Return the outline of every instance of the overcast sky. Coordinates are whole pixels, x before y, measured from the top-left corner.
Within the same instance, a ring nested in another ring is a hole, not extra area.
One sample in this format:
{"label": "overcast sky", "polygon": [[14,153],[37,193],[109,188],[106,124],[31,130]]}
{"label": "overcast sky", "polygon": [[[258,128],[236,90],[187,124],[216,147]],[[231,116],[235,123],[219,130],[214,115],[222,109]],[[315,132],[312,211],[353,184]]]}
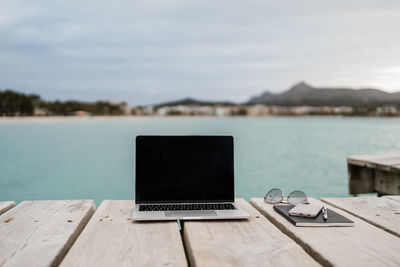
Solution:
{"label": "overcast sky", "polygon": [[189,97],[207,100],[226,100],[242,102],[265,91],[280,92],[302,80],[318,87],[350,86],[355,88],[374,87],[390,91],[400,91],[400,0],[312,1],[231,1],[204,1],[133,0],[123,1],[83,0],[56,1],[0,0],[0,89],[11,88],[20,91],[40,94],[44,99],[68,99],[91,100],[102,99],[125,100],[132,104],[149,104]]}

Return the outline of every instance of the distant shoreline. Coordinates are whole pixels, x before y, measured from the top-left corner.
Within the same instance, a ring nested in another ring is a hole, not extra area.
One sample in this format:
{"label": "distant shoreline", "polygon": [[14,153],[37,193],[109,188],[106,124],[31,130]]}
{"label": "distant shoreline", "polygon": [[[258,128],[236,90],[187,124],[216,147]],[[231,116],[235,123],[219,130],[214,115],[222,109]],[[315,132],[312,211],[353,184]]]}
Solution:
{"label": "distant shoreline", "polygon": [[43,121],[50,122],[73,121],[89,121],[112,120],[130,119],[135,118],[139,119],[148,118],[163,118],[163,116],[64,116],[28,116],[0,117],[0,123],[5,122],[5,123],[10,122],[45,122]]}
{"label": "distant shoreline", "polygon": [[228,118],[232,119],[239,118],[256,118],[260,119],[265,118],[323,118],[331,117],[340,118],[378,118],[383,119],[394,118],[398,118],[400,117],[376,116],[354,116],[332,115],[279,115],[257,116],[187,116],[183,115],[171,116],[124,116],[103,116],[98,116],[26,116],[4,117],[0,117],[0,123],[34,122],[56,122],[71,121],[82,122],[112,120],[132,120],[136,119],[140,120],[145,119],[176,119],[180,118],[185,119],[191,118],[195,119],[208,118],[220,118],[218,119]]}

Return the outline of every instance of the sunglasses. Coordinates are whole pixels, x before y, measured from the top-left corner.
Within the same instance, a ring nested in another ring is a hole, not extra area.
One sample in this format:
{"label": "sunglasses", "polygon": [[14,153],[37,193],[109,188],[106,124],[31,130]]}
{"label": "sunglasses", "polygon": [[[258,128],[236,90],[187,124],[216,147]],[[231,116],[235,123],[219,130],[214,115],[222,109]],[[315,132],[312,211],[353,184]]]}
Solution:
{"label": "sunglasses", "polygon": [[291,192],[285,200],[283,193],[280,189],[276,188],[272,188],[274,189],[269,190],[267,194],[265,195],[264,200],[266,203],[271,204],[284,203],[288,203],[294,205],[303,204],[301,203],[308,204],[308,200],[306,194],[302,191],[296,190]]}

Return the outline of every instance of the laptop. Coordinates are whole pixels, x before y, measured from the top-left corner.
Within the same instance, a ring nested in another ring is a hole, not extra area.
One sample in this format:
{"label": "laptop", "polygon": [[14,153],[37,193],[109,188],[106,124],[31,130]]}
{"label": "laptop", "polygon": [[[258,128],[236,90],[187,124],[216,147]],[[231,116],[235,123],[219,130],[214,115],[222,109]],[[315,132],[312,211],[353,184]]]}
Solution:
{"label": "laptop", "polygon": [[181,220],[224,219],[244,219],[250,216],[234,202],[234,141],[232,136],[136,136],[136,168],[135,191],[135,204],[133,214],[133,220]]}

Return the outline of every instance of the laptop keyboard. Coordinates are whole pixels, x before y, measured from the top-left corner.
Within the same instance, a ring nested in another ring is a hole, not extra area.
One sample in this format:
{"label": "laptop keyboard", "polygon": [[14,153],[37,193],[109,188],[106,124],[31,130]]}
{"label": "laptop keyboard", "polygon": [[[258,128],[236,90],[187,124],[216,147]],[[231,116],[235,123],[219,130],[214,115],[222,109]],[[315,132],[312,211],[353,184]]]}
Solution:
{"label": "laptop keyboard", "polygon": [[217,213],[213,210],[184,210],[182,211],[165,211],[165,216],[168,217],[194,217],[198,216],[202,217],[207,216],[217,216]]}
{"label": "laptop keyboard", "polygon": [[216,203],[217,204],[211,203],[202,203],[200,204],[155,204],[157,205],[152,204],[140,205],[139,210],[140,211],[171,211],[192,210],[232,210],[237,209],[230,203],[224,203],[220,204]]}

